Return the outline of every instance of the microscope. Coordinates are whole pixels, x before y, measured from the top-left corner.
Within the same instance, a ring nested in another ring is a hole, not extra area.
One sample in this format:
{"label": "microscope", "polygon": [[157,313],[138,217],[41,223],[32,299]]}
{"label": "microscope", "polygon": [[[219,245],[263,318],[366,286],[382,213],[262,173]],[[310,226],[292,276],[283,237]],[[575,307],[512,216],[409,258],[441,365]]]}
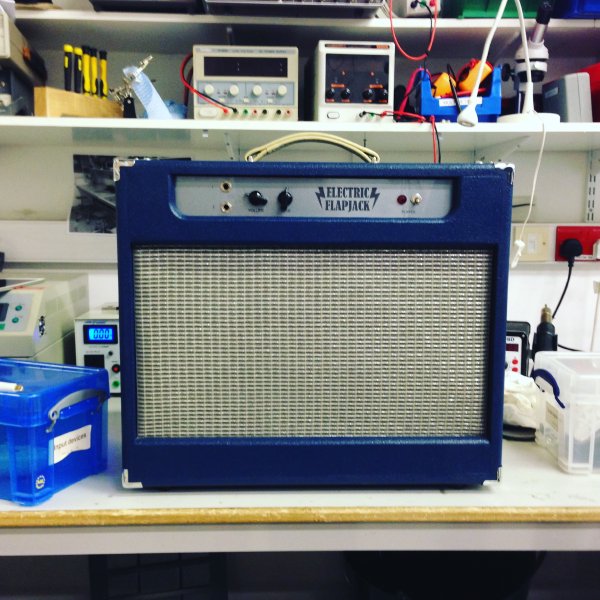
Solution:
{"label": "microscope", "polygon": [[[527,42],[531,67],[531,75],[534,86],[542,82],[547,72],[549,53],[544,43],[544,38],[553,8],[553,1],[543,0],[538,7],[535,26]],[[514,113],[521,113],[525,90],[527,83],[527,76],[524,46],[520,45],[516,52],[514,69],[510,64],[505,64],[502,69],[502,78],[504,82],[513,79],[516,93]]]}

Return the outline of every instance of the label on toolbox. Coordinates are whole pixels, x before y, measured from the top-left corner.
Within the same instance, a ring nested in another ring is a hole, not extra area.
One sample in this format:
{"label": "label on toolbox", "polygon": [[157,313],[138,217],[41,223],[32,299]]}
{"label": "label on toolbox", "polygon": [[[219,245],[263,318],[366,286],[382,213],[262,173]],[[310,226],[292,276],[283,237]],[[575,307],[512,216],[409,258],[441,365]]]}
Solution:
{"label": "label on toolbox", "polygon": [[91,446],[91,424],[61,435],[54,438],[53,442],[54,450],[53,454],[54,464],[57,464],[74,452],[88,450]]}
{"label": "label on toolbox", "polygon": [[[440,107],[448,107],[455,106],[455,100],[452,98],[440,98],[435,100],[437,100]],[[459,104],[462,106],[466,106],[469,101],[469,97],[459,97]],[[476,104],[481,105],[483,102],[483,97],[476,97]]]}

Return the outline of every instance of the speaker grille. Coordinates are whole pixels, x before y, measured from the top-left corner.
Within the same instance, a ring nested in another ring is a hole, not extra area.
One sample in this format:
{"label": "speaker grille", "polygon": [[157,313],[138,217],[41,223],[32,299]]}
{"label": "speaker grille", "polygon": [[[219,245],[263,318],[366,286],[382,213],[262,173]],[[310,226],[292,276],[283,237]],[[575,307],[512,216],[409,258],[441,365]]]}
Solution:
{"label": "speaker grille", "polygon": [[367,250],[239,249],[140,247],[134,250],[138,433],[141,438],[216,437],[382,437],[485,436],[490,303],[493,257],[488,250],[441,250],[371,249]]}

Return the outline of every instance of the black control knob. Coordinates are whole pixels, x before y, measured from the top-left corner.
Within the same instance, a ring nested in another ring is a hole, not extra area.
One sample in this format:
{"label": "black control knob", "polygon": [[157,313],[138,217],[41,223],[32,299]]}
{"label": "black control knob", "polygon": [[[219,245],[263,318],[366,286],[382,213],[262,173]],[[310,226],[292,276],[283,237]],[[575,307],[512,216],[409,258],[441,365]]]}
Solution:
{"label": "black control knob", "polygon": [[260,191],[254,191],[248,193],[248,199],[251,205],[258,207],[266,205],[268,201],[262,194]]}
{"label": "black control knob", "polygon": [[331,88],[326,90],[325,95],[326,99],[330,99],[328,100],[334,99],[335,95],[335,90]]}
{"label": "black control knob", "polygon": [[287,189],[279,193],[277,200],[279,204],[282,211],[286,211],[289,206],[292,203],[293,199],[292,193],[291,195]]}
{"label": "black control knob", "polygon": [[389,94],[388,95],[388,90],[384,88],[383,88],[378,91],[378,100],[383,102],[387,102]]}
{"label": "black control knob", "polygon": [[372,89],[370,88],[366,88],[362,93],[363,99],[368,100],[369,100],[373,99],[374,93]]}
{"label": "black control knob", "polygon": [[345,88],[341,93],[341,98],[345,100],[346,100],[350,99],[351,95],[351,91],[349,88]]}

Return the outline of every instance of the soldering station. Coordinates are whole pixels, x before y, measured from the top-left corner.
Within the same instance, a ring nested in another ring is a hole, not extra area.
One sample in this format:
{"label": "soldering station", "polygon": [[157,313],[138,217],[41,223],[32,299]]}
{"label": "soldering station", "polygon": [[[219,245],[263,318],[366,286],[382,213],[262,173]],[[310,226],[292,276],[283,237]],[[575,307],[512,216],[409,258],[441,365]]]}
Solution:
{"label": "soldering station", "polygon": [[[176,160],[156,142],[152,152],[115,152],[112,181],[104,189],[110,197],[94,198],[116,217],[115,298],[99,305],[92,294],[94,271],[0,261],[0,499],[27,506],[41,503],[81,480],[105,472],[109,463],[108,410],[120,401],[119,484],[132,498],[148,489],[168,493],[384,490],[487,490],[502,483],[504,444],[541,446],[546,460],[568,473],[600,473],[600,351],[596,342],[600,297],[600,280],[592,282],[595,314],[589,347],[569,332],[579,300],[574,289],[600,259],[600,227],[595,225],[596,152],[590,157],[586,224],[535,222],[549,134],[563,123],[592,123],[600,119],[600,65],[582,64],[569,73],[552,63],[552,19],[600,18],[599,2],[501,0],[495,3],[442,0],[281,1],[241,0],[92,0],[94,11],[174,12],[240,18],[244,16],[387,23],[371,34],[321,28],[300,48],[293,39],[257,39],[227,31],[227,40],[201,38],[165,58],[147,52],[123,54],[95,37],[60,39],[46,63],[0,7],[0,116],[109,118],[120,123],[114,138],[143,120],[143,138],[175,121],[173,136],[210,138],[216,130],[225,139],[227,158],[183,150]],[[478,55],[456,59],[436,50],[444,19],[473,18],[486,23]],[[410,162],[390,162],[378,144],[378,131],[427,133]],[[456,144],[446,153],[445,135],[503,131],[504,126],[528,136],[497,145],[477,140],[472,161]],[[534,259],[548,264],[543,293],[517,279]],[[499,55],[493,39],[511,16],[514,35]],[[402,27],[406,20],[420,20],[422,37],[405,44]],[[513,154],[524,144],[533,159],[522,172]]]}

